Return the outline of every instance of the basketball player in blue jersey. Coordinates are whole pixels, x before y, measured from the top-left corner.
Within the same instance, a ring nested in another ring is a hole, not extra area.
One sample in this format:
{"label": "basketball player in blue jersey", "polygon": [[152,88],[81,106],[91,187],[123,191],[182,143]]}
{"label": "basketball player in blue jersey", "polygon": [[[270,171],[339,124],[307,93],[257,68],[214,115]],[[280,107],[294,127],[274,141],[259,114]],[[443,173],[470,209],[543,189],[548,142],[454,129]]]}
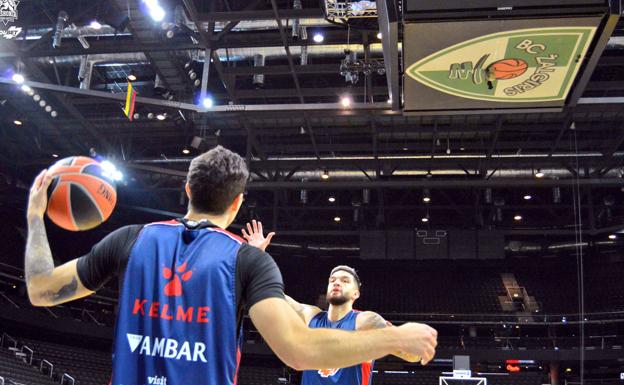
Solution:
{"label": "basketball player in blue jersey", "polygon": [[45,169],[37,176],[31,188],[27,212],[28,234],[25,255],[25,278],[30,302],[36,306],[52,306],[92,294],[116,274],[119,278],[120,297],[114,337],[112,385],[136,385],[152,383],[171,385],[235,385],[240,357],[243,313],[247,311],[256,328],[277,356],[288,365],[299,370],[351,366],[401,350],[427,361],[434,357],[438,333],[426,325],[412,323],[393,328],[352,333],[340,330],[309,329],[285,300],[281,275],[270,255],[225,230],[233,221],[240,209],[249,173],[243,158],[219,146],[191,160],[185,190],[189,198],[188,211],[184,218],[151,224],[125,226],[111,233],[93,247],[86,255],[55,267],[47,237],[43,218],[47,205],[47,191],[52,179]]}
{"label": "basketball player in blue jersey", "polygon": [[[360,312],[353,309],[353,304],[360,296],[361,281],[355,269],[344,265],[334,267],[329,275],[326,297],[329,307],[326,312],[315,306],[302,304],[285,295],[287,301],[305,323],[311,328],[325,328],[357,331],[386,328],[393,326],[377,313],[369,311]],[[302,385],[371,385],[373,362],[368,361],[356,365],[344,368],[334,368],[315,370],[307,370],[303,372]],[[275,233],[271,232],[264,238],[262,223],[254,221],[247,224],[247,231],[242,231],[243,236],[250,244],[265,250],[268,246]],[[417,361],[417,357],[401,352],[396,352],[392,354],[411,362]]]}

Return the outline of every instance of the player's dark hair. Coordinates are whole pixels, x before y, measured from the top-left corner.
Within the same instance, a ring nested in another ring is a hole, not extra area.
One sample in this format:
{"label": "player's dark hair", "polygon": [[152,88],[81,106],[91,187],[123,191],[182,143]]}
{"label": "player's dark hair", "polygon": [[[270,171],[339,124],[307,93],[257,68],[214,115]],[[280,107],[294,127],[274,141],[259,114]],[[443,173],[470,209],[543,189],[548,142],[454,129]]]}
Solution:
{"label": "player's dark hair", "polygon": [[221,146],[217,146],[193,159],[190,164],[187,179],[191,190],[190,206],[196,211],[203,213],[217,215],[223,214],[227,208],[239,194],[243,193],[249,176],[249,172],[243,158],[237,154]]}
{"label": "player's dark hair", "polygon": [[354,277],[358,287],[358,291],[361,287],[361,282],[360,278],[355,269],[350,267],[346,265],[340,265],[333,268],[330,274],[330,276],[334,274],[335,272],[340,271],[344,271],[350,274]]}

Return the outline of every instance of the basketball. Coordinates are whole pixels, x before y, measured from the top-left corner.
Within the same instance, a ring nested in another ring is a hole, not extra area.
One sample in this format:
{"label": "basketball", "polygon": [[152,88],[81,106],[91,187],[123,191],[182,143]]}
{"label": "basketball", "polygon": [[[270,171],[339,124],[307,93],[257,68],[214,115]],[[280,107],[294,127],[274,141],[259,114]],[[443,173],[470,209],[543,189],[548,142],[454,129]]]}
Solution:
{"label": "basketball", "polygon": [[64,229],[72,231],[79,231],[92,229],[108,219],[114,209],[117,198],[115,184],[113,178],[107,174],[98,161],[87,157],[78,156],[61,159],[48,170],[53,178],[48,191],[49,202],[48,200],[47,214],[52,222]]}
{"label": "basketball", "polygon": [[489,65],[487,69],[488,73],[492,75],[495,79],[499,80],[503,80],[512,79],[520,76],[525,73],[528,68],[528,64],[524,60],[520,59],[504,59],[495,62]]}

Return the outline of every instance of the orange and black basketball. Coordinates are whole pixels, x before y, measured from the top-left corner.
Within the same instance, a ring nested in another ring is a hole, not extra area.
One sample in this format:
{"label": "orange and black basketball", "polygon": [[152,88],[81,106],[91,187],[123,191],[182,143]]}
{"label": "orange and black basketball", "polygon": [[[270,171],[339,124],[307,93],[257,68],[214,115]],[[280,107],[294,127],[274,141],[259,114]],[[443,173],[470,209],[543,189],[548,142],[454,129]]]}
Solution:
{"label": "orange and black basketball", "polygon": [[49,218],[57,225],[67,230],[74,231],[88,230],[97,226],[109,218],[115,206],[117,198],[115,184],[111,176],[107,175],[98,161],[87,157],[76,156],[78,157],[70,157],[57,161],[49,170],[53,179],[48,191],[49,198],[47,212]]}
{"label": "orange and black basketball", "polygon": [[487,68],[487,72],[497,80],[503,80],[512,79],[522,75],[527,71],[528,67],[527,62],[521,59],[503,59],[490,64]]}

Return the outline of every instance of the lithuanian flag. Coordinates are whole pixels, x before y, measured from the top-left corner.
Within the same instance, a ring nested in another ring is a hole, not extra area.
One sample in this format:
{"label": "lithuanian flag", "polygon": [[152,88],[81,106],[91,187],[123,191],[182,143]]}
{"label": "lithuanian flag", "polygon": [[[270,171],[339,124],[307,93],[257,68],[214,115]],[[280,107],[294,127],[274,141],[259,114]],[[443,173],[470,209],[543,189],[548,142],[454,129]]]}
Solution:
{"label": "lithuanian flag", "polygon": [[125,105],[124,112],[130,121],[134,120],[133,119],[135,104],[136,95],[136,91],[130,82],[128,84],[126,101]]}

